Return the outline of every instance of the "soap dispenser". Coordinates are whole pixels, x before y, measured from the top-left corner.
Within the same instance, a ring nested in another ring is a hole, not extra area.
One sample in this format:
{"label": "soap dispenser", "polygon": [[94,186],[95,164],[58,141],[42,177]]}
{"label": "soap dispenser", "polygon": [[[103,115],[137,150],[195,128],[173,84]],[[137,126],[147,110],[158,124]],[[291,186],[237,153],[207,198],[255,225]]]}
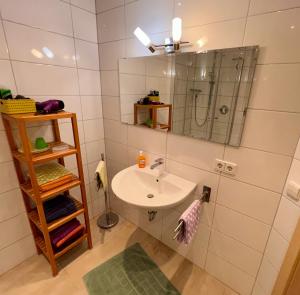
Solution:
{"label": "soap dispenser", "polygon": [[145,168],[146,164],[146,159],[144,154],[143,151],[139,151],[138,162],[137,160],[138,164],[137,162],[139,168]]}

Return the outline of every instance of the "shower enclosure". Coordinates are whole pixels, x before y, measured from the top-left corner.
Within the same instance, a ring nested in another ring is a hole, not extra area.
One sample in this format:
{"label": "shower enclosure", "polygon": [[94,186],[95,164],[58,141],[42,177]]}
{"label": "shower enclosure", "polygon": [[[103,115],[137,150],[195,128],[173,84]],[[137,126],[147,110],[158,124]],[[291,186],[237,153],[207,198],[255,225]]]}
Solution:
{"label": "shower enclosure", "polygon": [[188,53],[177,55],[174,62],[174,77],[173,126],[173,132],[175,133],[216,142],[229,144],[233,146],[239,146],[249,99],[258,51],[258,47],[242,47],[244,48],[224,49],[198,53]]}

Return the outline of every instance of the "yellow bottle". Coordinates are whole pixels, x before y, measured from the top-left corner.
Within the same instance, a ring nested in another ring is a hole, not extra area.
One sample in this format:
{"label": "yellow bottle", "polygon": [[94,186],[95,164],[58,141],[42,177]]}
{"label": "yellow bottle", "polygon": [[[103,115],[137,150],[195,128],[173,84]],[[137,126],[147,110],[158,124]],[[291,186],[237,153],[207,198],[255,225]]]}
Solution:
{"label": "yellow bottle", "polygon": [[145,168],[146,164],[146,159],[143,153],[143,151],[140,151],[139,154],[137,163],[139,168]]}

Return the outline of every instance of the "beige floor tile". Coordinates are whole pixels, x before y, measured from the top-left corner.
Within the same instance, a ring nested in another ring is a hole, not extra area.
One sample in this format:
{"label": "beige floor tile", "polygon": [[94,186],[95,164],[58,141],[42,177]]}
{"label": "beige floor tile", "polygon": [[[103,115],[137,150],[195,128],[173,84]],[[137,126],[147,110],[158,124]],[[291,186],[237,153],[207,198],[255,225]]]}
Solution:
{"label": "beige floor tile", "polygon": [[91,227],[94,246],[92,250],[86,251],[86,244],[80,245],[62,257],[59,261],[59,266],[61,270],[55,278],[52,277],[50,268],[48,263],[42,255],[32,257],[0,277],[0,294],[13,295],[24,294],[29,295],[36,295],[40,294],[55,295],[71,294],[78,295],[88,295],[82,278],[86,273],[107,260],[135,243],[139,242],[149,256],[153,259],[168,278],[176,287],[182,295],[237,295],[237,294],[201,269],[148,234],[131,223],[121,218],[118,226],[108,231],[104,231],[98,228],[96,224],[96,219],[91,221]]}

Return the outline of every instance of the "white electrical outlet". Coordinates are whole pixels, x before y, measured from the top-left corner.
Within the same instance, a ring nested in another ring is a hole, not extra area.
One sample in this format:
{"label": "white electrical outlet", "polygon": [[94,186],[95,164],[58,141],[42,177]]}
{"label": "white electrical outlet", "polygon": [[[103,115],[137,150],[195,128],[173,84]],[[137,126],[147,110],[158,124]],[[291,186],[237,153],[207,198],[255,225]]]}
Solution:
{"label": "white electrical outlet", "polygon": [[225,162],[224,172],[223,170],[223,172],[227,174],[234,175],[236,174],[237,166],[237,164],[229,162]]}
{"label": "white electrical outlet", "polygon": [[225,164],[223,160],[217,159],[215,159],[215,170],[219,172],[223,172],[225,168]]}

